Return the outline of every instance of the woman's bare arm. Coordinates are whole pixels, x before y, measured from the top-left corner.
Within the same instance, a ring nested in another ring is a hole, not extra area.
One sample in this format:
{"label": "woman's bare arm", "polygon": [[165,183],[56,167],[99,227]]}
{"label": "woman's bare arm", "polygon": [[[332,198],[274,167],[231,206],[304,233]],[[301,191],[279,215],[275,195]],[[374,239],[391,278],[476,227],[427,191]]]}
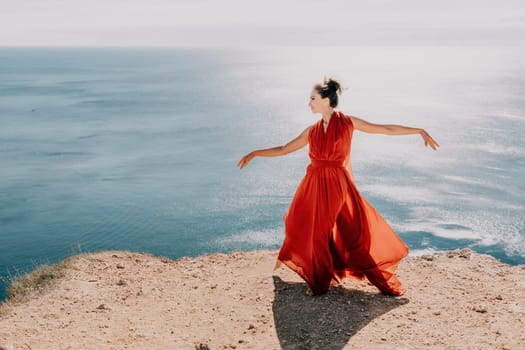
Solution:
{"label": "woman's bare arm", "polygon": [[244,167],[256,156],[271,157],[281,156],[298,150],[308,144],[308,132],[311,127],[308,127],[298,136],[283,146],[279,146],[265,149],[255,150],[244,156],[241,159],[236,165],[241,169]]}
{"label": "woman's bare arm", "polygon": [[435,150],[439,147],[439,144],[423,129],[390,124],[377,124],[371,123],[357,117],[351,116],[352,121],[355,129],[368,133],[373,133],[389,135],[402,135],[419,134],[421,135],[426,146],[428,146]]}

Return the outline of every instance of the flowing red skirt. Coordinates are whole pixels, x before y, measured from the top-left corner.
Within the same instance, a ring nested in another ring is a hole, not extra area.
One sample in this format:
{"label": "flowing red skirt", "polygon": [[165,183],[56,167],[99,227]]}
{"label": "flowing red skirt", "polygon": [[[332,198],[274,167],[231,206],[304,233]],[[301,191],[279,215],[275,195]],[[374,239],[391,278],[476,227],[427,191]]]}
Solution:
{"label": "flowing red skirt", "polygon": [[354,183],[350,170],[346,168],[349,159],[350,145],[353,128],[350,118],[339,112],[333,113],[326,133],[319,122],[310,129],[309,138],[311,163],[308,167],[305,176],[299,185],[288,210],[284,216],[285,230],[285,238],[277,258],[302,277],[307,283],[314,294],[321,294],[327,291],[332,280],[340,281],[346,278],[367,279],[385,294],[400,295],[404,292],[395,274],[398,263],[408,254],[408,248],[382,217],[359,193]]}

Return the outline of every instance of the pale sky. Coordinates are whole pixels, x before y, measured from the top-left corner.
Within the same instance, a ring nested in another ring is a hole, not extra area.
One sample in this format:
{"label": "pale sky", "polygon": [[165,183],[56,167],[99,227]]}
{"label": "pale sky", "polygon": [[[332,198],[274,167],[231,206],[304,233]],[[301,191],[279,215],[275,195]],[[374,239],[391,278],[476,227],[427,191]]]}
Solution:
{"label": "pale sky", "polygon": [[432,45],[514,45],[525,46],[525,0],[324,0],[261,0],[257,1],[243,0],[57,0],[0,0],[0,46],[191,46],[214,45],[238,46],[279,45]]}

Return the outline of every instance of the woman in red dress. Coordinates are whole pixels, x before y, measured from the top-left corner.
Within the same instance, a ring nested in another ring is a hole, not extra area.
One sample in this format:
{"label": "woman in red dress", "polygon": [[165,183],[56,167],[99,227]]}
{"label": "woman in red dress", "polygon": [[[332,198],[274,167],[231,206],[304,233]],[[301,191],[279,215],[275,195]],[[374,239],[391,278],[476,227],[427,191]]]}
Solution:
{"label": "woman in red dress", "polygon": [[322,118],[307,128],[297,137],[283,146],[256,150],[242,157],[237,164],[241,170],[256,156],[271,157],[284,155],[296,151],[309,144],[309,156],[311,161],[284,217],[285,229],[285,239],[279,252],[276,269],[283,263],[301,276],[309,286],[307,294],[316,295],[325,293],[332,283],[339,283],[343,278],[369,279],[383,294],[398,296],[405,293],[394,272],[398,264],[408,253],[408,248],[382,217],[357,190],[350,169],[349,158],[353,130],[390,135],[420,134],[425,144],[435,150],[440,146],[424,129],[393,125],[374,124],[364,120],[335,110],[341,90],[340,84],[336,80],[328,79],[322,84],[315,85],[311,93],[309,105],[312,112],[322,114]]}

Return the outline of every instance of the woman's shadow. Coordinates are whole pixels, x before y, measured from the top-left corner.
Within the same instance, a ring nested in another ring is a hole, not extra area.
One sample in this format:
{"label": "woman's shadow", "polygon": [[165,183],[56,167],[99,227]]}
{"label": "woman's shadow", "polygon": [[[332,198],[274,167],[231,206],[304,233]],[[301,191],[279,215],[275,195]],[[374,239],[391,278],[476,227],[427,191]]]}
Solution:
{"label": "woman's shadow", "polygon": [[327,349],[342,349],[353,335],[375,318],[397,307],[408,303],[408,298],[396,298],[349,289],[338,286],[331,288],[329,292],[323,295],[312,297],[305,295],[306,287],[304,283],[286,282],[277,276],[273,276],[275,295],[272,307],[277,334],[280,342],[281,348],[286,350]]}

